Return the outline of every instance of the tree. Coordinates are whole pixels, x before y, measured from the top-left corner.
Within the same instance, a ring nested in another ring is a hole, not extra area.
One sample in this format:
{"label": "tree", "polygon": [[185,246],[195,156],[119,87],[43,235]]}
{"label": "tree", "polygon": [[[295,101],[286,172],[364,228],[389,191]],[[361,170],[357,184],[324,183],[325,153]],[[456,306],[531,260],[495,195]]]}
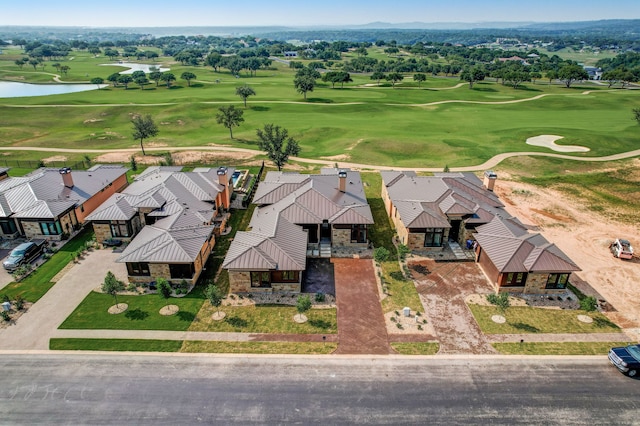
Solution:
{"label": "tree", "polygon": [[143,140],[147,138],[156,136],[158,133],[158,129],[151,116],[147,115],[143,116],[138,115],[133,118],[132,123],[134,127],[134,131],[132,135],[135,140],[139,139],[143,155],[146,155],[143,144]]}
{"label": "tree", "polygon": [[62,65],[60,68],[60,71],[66,76],[68,72],[70,69],[70,67],[66,65]]}
{"label": "tree", "polygon": [[123,282],[117,279],[114,274],[110,271],[108,271],[104,279],[102,286],[102,290],[103,292],[113,296],[115,301],[116,307],[118,304],[117,297],[117,293],[125,290],[125,286]]}
{"label": "tree", "polygon": [[25,61],[22,59],[17,59],[19,60],[15,60],[14,63],[22,69],[25,64]]}
{"label": "tree", "polygon": [[404,77],[401,73],[395,72],[388,74],[385,79],[392,82],[392,87],[395,88],[395,84],[398,82],[403,80],[405,78]]}
{"label": "tree", "polygon": [[118,78],[119,80],[120,74],[118,73],[113,73],[107,77],[107,80],[113,83],[113,87],[116,87],[118,83]]}
{"label": "tree", "polygon": [[303,295],[305,296],[300,295],[302,296],[298,296],[296,303],[296,309],[298,313],[297,317],[301,320],[304,318],[304,313],[308,311],[311,308],[312,304],[309,295]]}
{"label": "tree", "polygon": [[427,81],[426,80],[426,75],[423,73],[418,73],[413,76],[413,80],[417,82],[418,82],[419,89],[421,86],[421,82]]}
{"label": "tree", "polygon": [[166,83],[168,89],[171,85],[171,82],[175,81],[176,79],[174,74],[169,72],[165,72],[161,74],[160,79],[162,81]]}
{"label": "tree", "polygon": [[552,81],[558,79],[558,74],[555,70],[551,70],[546,73],[546,76],[549,80],[549,85],[550,85]]}
{"label": "tree", "polygon": [[94,77],[96,78],[92,78],[90,82],[92,83],[90,84],[94,84],[98,87],[98,91],[100,88],[100,84],[101,86],[104,82],[104,79],[100,77]]}
{"label": "tree", "polygon": [[223,58],[221,54],[217,52],[212,52],[207,57],[206,56],[205,63],[213,68],[215,72],[218,72],[218,69],[222,62]]}
{"label": "tree", "polygon": [[566,88],[570,88],[572,83],[577,80],[582,80],[589,79],[589,76],[582,66],[575,64],[564,65],[559,71],[557,77],[565,83]]}
{"label": "tree", "polygon": [[632,110],[634,115],[634,119],[640,124],[640,108],[635,108]]}
{"label": "tree", "polygon": [[375,73],[374,71],[370,77],[371,80],[376,80],[378,87],[380,84],[380,80],[385,79],[387,77],[385,73],[380,71],[376,71]]}
{"label": "tree", "polygon": [[230,138],[233,139],[232,128],[240,125],[240,123],[244,122],[243,113],[242,109],[237,109],[232,105],[228,106],[224,106],[217,109],[220,111],[216,114],[216,120],[218,124],[221,124],[225,127],[229,129],[230,133]]}
{"label": "tree", "polygon": [[170,298],[172,292],[172,288],[167,280],[161,277],[156,279],[156,284],[158,293],[162,298],[166,300]]}
{"label": "tree", "polygon": [[197,77],[194,73],[190,72],[183,72],[181,75],[181,79],[186,80],[188,83],[189,88],[190,86],[190,81],[193,79],[197,79]]}
{"label": "tree", "polygon": [[278,171],[281,171],[282,166],[287,162],[290,156],[294,156],[300,154],[300,147],[297,141],[288,135],[288,130],[272,124],[265,124],[263,129],[257,129],[257,135],[259,139],[259,148],[267,153],[268,157],[278,167]]}
{"label": "tree", "polygon": [[118,77],[118,83],[124,84],[125,90],[128,89],[128,84],[132,82],[133,80],[131,76],[129,75],[123,74]]}
{"label": "tree", "polygon": [[163,73],[158,71],[152,71],[149,75],[149,79],[152,80],[156,82],[156,87],[158,87],[159,83],[159,81],[161,81]]}
{"label": "tree", "polygon": [[496,306],[503,315],[510,306],[509,293],[505,292],[495,294],[490,294],[486,296],[488,302]]}
{"label": "tree", "polygon": [[294,87],[296,88],[297,92],[303,94],[305,101],[307,100],[307,92],[311,92],[314,90],[316,83],[315,79],[311,76],[303,75],[294,79]]}
{"label": "tree", "polygon": [[212,283],[210,283],[205,290],[205,296],[212,306],[216,308],[216,312],[219,316],[219,307],[221,306],[224,296],[222,292],[218,286]]}
{"label": "tree", "polygon": [[237,87],[236,88],[236,95],[240,96],[243,100],[245,108],[247,103],[247,98],[250,96],[256,95],[256,94],[253,88],[245,84],[245,85]]}
{"label": "tree", "polygon": [[460,79],[469,83],[469,88],[472,89],[474,82],[484,80],[485,76],[485,73],[483,69],[479,67],[475,67],[473,68],[466,68],[461,74]]}
{"label": "tree", "polygon": [[35,59],[32,59],[28,61],[29,64],[33,66],[35,72],[37,66],[38,66],[40,62],[39,61]]}

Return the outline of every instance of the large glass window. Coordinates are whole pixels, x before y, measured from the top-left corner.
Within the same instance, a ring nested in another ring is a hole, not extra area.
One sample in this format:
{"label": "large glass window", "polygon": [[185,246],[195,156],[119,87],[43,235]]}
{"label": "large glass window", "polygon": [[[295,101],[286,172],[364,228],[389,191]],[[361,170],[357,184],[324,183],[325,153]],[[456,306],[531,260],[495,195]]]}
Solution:
{"label": "large glass window", "polygon": [[517,273],[507,273],[506,278],[502,286],[507,287],[524,287],[527,279],[527,273],[523,272]]}
{"label": "large glass window", "polygon": [[51,222],[39,222],[40,226],[42,235],[58,235],[62,234],[62,229],[61,225],[59,221],[53,221]]}
{"label": "large glass window", "polygon": [[129,262],[125,264],[127,265],[128,275],[133,276],[150,276],[149,264],[145,262]]}
{"label": "large glass window", "polygon": [[271,282],[299,282],[299,271],[271,271]]}
{"label": "large glass window", "polygon": [[170,275],[172,279],[189,279],[193,278],[194,273],[194,269],[193,264],[189,263],[190,264],[170,264],[169,267],[170,271]]}
{"label": "large glass window", "polygon": [[15,223],[13,220],[1,220],[0,223],[0,228],[2,231],[2,233],[10,235],[10,234],[14,234],[17,230]]}
{"label": "large glass window", "polygon": [[366,225],[360,224],[354,224],[351,228],[351,242],[354,243],[366,243],[367,241],[367,232]]}
{"label": "large glass window", "polygon": [[426,228],[425,236],[425,240],[424,247],[441,247],[443,243],[444,228]]}
{"label": "large glass window", "polygon": [[270,271],[261,271],[259,272],[251,272],[251,287],[271,287],[270,275]]}
{"label": "large glass window", "polygon": [[568,283],[569,273],[553,273],[549,274],[545,288],[548,289],[565,289]]}
{"label": "large glass window", "polygon": [[112,237],[128,237],[132,235],[130,223],[127,221],[114,221],[110,224]]}

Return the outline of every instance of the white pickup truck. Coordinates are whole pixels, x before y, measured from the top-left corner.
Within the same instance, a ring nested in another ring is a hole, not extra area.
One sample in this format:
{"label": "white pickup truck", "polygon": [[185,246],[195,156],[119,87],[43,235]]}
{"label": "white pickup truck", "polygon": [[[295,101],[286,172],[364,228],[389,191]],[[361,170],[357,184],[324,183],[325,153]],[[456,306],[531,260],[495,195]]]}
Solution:
{"label": "white pickup truck", "polygon": [[610,249],[614,257],[625,259],[632,259],[634,253],[633,248],[631,244],[628,240],[624,239],[617,239],[610,244]]}

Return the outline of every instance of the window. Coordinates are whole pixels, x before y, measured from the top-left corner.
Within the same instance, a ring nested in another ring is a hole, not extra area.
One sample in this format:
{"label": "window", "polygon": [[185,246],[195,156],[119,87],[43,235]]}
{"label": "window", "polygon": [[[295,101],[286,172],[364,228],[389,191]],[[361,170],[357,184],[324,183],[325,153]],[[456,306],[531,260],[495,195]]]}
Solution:
{"label": "window", "polygon": [[14,234],[17,230],[15,222],[12,220],[3,220],[1,221],[0,222],[0,228],[2,231],[2,233],[10,235],[10,234]]}
{"label": "window", "polygon": [[189,264],[169,264],[170,275],[172,279],[189,279],[193,278],[194,272],[193,264],[189,263]]}
{"label": "window", "polygon": [[129,221],[112,221],[110,225],[112,237],[127,237],[131,236],[131,227]]}
{"label": "window", "polygon": [[133,276],[150,276],[149,264],[145,262],[129,262],[125,265],[127,265],[128,275]]}
{"label": "window", "polygon": [[527,273],[521,272],[519,273],[507,273],[506,278],[502,285],[504,287],[524,287],[527,279]]}
{"label": "window", "polygon": [[270,274],[268,271],[262,271],[260,272],[251,272],[251,287],[271,287]]}
{"label": "window", "polygon": [[302,225],[302,228],[308,232],[308,243],[312,244],[317,243],[318,243],[319,240],[318,235],[318,225],[316,224],[304,224],[306,225]]}
{"label": "window", "polygon": [[548,289],[565,289],[568,283],[569,273],[553,273],[549,274],[545,288]]}
{"label": "window", "polygon": [[425,240],[424,247],[441,247],[443,243],[443,239],[444,229],[442,228],[426,228],[425,236]]}
{"label": "window", "polygon": [[352,225],[351,230],[351,242],[354,243],[366,243],[367,241],[367,232],[366,225],[360,224],[356,225]]}
{"label": "window", "polygon": [[62,228],[59,221],[55,221],[53,222],[40,222],[40,228],[43,236],[44,235],[58,235],[62,234]]}
{"label": "window", "polygon": [[271,271],[271,282],[299,282],[299,271]]}

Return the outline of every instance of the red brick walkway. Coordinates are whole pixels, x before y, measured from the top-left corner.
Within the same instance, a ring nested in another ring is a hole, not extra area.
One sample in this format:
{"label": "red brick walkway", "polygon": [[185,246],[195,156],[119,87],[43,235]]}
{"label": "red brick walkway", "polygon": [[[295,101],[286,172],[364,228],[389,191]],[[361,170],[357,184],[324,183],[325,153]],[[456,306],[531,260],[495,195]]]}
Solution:
{"label": "red brick walkway", "polygon": [[335,258],[331,260],[334,265],[338,331],[338,348],[335,354],[388,354],[395,353],[389,345],[387,332],[382,310],[378,295],[377,283],[375,277],[375,271],[371,260],[361,259]]}

